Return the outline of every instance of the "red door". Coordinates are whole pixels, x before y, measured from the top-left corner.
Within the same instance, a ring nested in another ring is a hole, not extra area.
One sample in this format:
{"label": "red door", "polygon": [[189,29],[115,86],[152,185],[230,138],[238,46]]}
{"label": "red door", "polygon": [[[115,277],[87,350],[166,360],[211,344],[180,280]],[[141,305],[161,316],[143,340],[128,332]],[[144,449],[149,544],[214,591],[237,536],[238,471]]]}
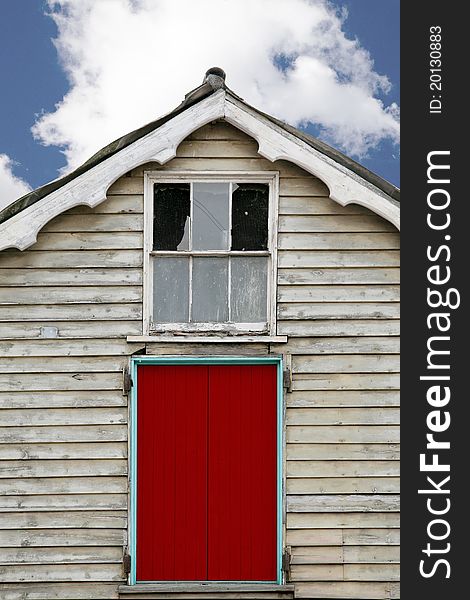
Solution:
{"label": "red door", "polygon": [[166,366],[138,366],[137,512],[137,581],[276,581],[277,547],[277,390],[275,365],[218,366],[214,365]]}

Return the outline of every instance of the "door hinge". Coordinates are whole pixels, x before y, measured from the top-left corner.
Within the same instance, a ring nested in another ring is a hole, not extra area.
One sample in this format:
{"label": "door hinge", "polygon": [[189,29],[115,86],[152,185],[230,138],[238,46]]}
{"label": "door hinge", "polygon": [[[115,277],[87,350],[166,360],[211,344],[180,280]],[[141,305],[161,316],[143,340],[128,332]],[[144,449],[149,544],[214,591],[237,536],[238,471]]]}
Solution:
{"label": "door hinge", "polygon": [[287,390],[285,391],[290,392],[292,387],[292,374],[290,369],[288,368],[287,368],[283,370],[283,387]]}
{"label": "door hinge", "polygon": [[284,551],[282,557],[282,571],[284,572],[285,576],[285,580],[287,583],[290,579],[290,574],[291,554],[290,547],[287,547]]}
{"label": "door hinge", "polygon": [[127,550],[124,552],[123,559],[123,565],[124,573],[126,576],[130,574],[131,570],[131,558]]}
{"label": "door hinge", "polygon": [[133,385],[133,382],[129,372],[129,369],[126,367],[124,367],[122,373],[122,383],[123,395],[128,395]]}

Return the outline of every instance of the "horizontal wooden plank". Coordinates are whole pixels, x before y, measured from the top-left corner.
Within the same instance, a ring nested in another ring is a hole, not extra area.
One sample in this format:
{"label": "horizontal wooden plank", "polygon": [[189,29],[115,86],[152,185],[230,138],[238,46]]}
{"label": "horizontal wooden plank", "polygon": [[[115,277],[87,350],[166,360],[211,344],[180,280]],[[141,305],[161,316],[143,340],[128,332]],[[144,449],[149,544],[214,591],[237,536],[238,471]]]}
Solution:
{"label": "horizontal wooden plank", "polygon": [[0,439],[0,443],[14,443],[71,442],[87,442],[127,441],[127,425],[67,425],[66,427],[62,426],[51,426],[25,427],[24,426],[4,428]]}
{"label": "horizontal wooden plank", "polygon": [[351,204],[343,206],[327,197],[312,197],[306,196],[302,197],[288,196],[281,196],[279,204],[279,214],[284,215],[316,215],[314,214],[328,215],[341,214],[339,215],[360,214],[364,214],[365,208],[355,204]]}
{"label": "horizontal wooden plank", "polygon": [[395,546],[345,546],[343,550],[345,563],[400,563],[400,554],[399,547]]}
{"label": "horizontal wooden plank", "polygon": [[[341,461],[307,460],[288,460],[286,469],[287,477],[315,478],[316,477],[336,477],[340,478],[345,477],[378,477],[393,476],[398,477],[400,473],[400,466],[398,461],[384,461],[380,460],[370,461],[366,460],[350,461],[345,460]],[[90,463],[90,468],[98,461],[94,461]],[[72,464],[80,461],[71,461]],[[8,477],[8,468],[5,471]]]}
{"label": "horizontal wooden plank", "polygon": [[400,400],[399,392],[394,390],[327,390],[323,391],[306,391],[292,392],[286,396],[286,403],[288,408],[331,407],[375,407],[399,406]]}
{"label": "horizontal wooden plank", "polygon": [[121,356],[110,357],[104,356],[80,356],[78,357],[70,356],[68,357],[48,357],[47,362],[41,357],[14,357],[4,358],[0,365],[0,373],[25,373],[29,374],[38,373],[54,373],[77,372],[83,371],[88,374],[95,372],[110,372],[117,371],[122,372],[122,370],[128,363],[128,358]]}
{"label": "horizontal wooden plank", "polygon": [[60,530],[50,529],[34,529],[12,530],[4,530],[0,531],[0,547],[37,546],[119,546],[125,543],[126,530],[121,528],[111,529],[89,529],[82,528],[78,529],[64,529]]}
{"label": "horizontal wooden plank", "polygon": [[[127,493],[127,477],[122,476],[120,477],[81,477],[47,478],[7,479],[0,479],[0,489],[2,495],[18,496],[39,495],[49,495],[50,499],[52,495],[61,494],[118,494]],[[54,496],[54,502],[58,501]]]}
{"label": "horizontal wooden plank", "polygon": [[[247,355],[245,354],[266,356],[269,352],[270,345],[268,342],[260,343],[249,343],[248,348],[246,343],[242,342],[236,343],[227,342],[221,343],[212,343],[208,342],[200,343],[188,343],[178,342],[173,344],[169,342],[158,343],[146,342],[146,353],[152,355],[185,355],[208,356],[225,356],[230,355],[234,356]],[[285,344],[283,346],[285,350]]]}
{"label": "horizontal wooden plank", "polygon": [[38,373],[24,373],[19,375],[5,374],[0,374],[0,389],[4,392],[32,391],[91,390],[122,390],[122,373],[63,373],[51,375],[47,373],[40,372]]}
{"label": "horizontal wooden plank", "polygon": [[333,546],[334,547],[324,546],[291,546],[291,565],[306,564],[332,564],[343,563],[343,547]]}
{"label": "horizontal wooden plank", "polygon": [[97,583],[81,582],[79,583],[24,583],[2,584],[3,600],[91,600],[115,600],[118,598],[117,583]]}
{"label": "horizontal wooden plank", "polygon": [[311,268],[334,267],[395,267],[400,265],[400,258],[399,251],[374,250],[362,251],[333,251],[329,250],[323,251],[318,250],[314,251],[291,251],[281,250],[278,255],[278,266],[284,268]]}
{"label": "horizontal wooden plank", "polygon": [[[347,305],[344,309],[339,307],[346,314],[352,310],[354,319],[361,314],[355,311],[349,304],[358,302],[373,303],[384,303],[389,302],[397,305],[400,299],[400,291],[398,286],[388,285],[309,285],[303,286],[293,285],[291,286],[278,286],[278,301],[283,302],[291,302],[296,303],[290,314],[294,313],[294,318],[302,319],[302,309],[307,311],[306,318],[316,318],[318,308],[318,318],[327,318],[331,313],[334,318],[334,307],[327,303],[338,302],[343,302]],[[327,304],[326,316],[322,316],[322,311],[318,303]],[[374,318],[381,316],[374,311],[375,305],[365,309],[372,312]],[[317,303],[312,306],[304,309],[304,303]],[[398,315],[398,306],[393,313]]]}
{"label": "horizontal wooden plank", "polygon": [[42,564],[68,564],[73,563],[77,564],[98,563],[121,563],[123,553],[121,548],[111,546],[102,548],[86,547],[53,547],[49,548],[45,547],[39,548],[0,548],[0,565],[29,564],[27,565]]}
{"label": "horizontal wooden plank", "polygon": [[39,411],[35,409],[4,409],[0,411],[0,424],[4,427],[18,426],[29,427],[48,425],[74,425],[123,424],[127,423],[128,417],[127,407],[103,407],[98,408],[88,407],[85,408],[77,407],[71,408],[52,408],[46,411]]}
{"label": "horizontal wooden plank", "polygon": [[375,564],[380,563],[387,564],[400,562],[400,548],[397,546],[344,546],[343,548],[335,546],[291,546],[291,564],[296,565],[332,564],[339,563],[373,563]]}
{"label": "horizontal wooden plank", "polygon": [[144,192],[143,177],[139,176],[123,176],[117,180],[108,188],[107,192],[107,196],[118,195],[124,194],[125,195],[143,195]]}
{"label": "horizontal wooden plank", "polygon": [[296,584],[296,598],[303,598],[327,600],[388,600],[400,598],[400,587],[398,583],[360,582],[337,582],[333,585],[329,582],[307,583],[300,582]]}
{"label": "horizontal wooden plank", "polygon": [[382,513],[378,512],[361,512],[357,513],[351,512],[342,513],[336,512],[330,514],[317,512],[307,513],[305,512],[297,513],[287,512],[287,529],[316,529],[345,528],[400,528],[400,517],[399,513],[386,512]]}
{"label": "horizontal wooden plank", "polygon": [[0,392],[0,409],[29,408],[52,408],[81,407],[104,407],[127,406],[127,396],[123,396],[121,391],[60,391],[36,392]]}
{"label": "horizontal wooden plank", "polygon": [[[320,337],[294,338],[290,339],[288,347],[289,351],[292,355],[301,354],[378,354],[398,354],[400,351],[400,341],[399,337],[385,336],[381,337],[334,337],[330,338]],[[271,347],[274,352],[278,351],[281,352],[286,349],[285,344],[281,345],[272,344]]]}
{"label": "horizontal wooden plank", "polygon": [[398,319],[400,316],[400,305],[397,303],[386,302],[382,303],[349,303],[343,302],[329,303],[326,298],[324,302],[308,303],[278,303],[277,308],[278,318],[284,320],[315,320],[338,319],[348,320],[359,319]]}
{"label": "horizontal wooden plank", "polygon": [[286,539],[288,545],[295,546],[337,546],[346,545],[357,546],[364,545],[368,546],[377,545],[399,545],[399,529],[395,528],[389,529],[365,528],[359,529],[305,529],[287,530]]}
{"label": "horizontal wooden plank", "polygon": [[[388,250],[398,249],[400,246],[400,239],[398,232],[384,233],[379,233],[371,232],[366,235],[362,233],[335,233],[331,232],[299,233],[295,232],[287,233],[280,232],[278,236],[278,249],[283,250],[365,250],[371,249]],[[280,198],[281,203],[287,199]]]}
{"label": "horizontal wooden plank", "polygon": [[0,392],[0,409],[31,408],[35,409],[42,408],[93,407],[104,407],[127,406],[127,396],[122,396],[122,390],[114,391],[58,391],[36,392]]}
{"label": "horizontal wooden plank", "polygon": [[381,581],[386,582],[395,581],[399,581],[399,565],[344,565],[344,567],[337,565],[292,565],[291,570],[291,579],[293,582],[302,581],[329,581],[333,582],[348,581]]}
{"label": "horizontal wooden plank", "polygon": [[381,564],[377,565],[369,564],[354,565],[348,564],[344,564],[344,579],[347,581],[400,581],[400,569],[399,565],[387,564]]}
{"label": "horizontal wooden plank", "polygon": [[[350,304],[359,302],[374,303],[383,303],[390,302],[398,305],[400,298],[400,288],[395,285],[335,285],[331,278],[320,282],[319,285],[279,285],[277,294],[279,302],[293,303],[297,305],[291,310],[294,314],[299,310],[297,319],[301,319],[301,310],[307,310],[307,318],[315,318],[318,308],[321,319],[322,312],[317,303],[328,304],[327,315],[335,309],[327,303],[336,302],[342,302],[346,303],[345,312],[353,310]],[[311,308],[303,307],[306,303],[316,303]],[[353,312],[353,317],[355,318],[361,313]],[[373,312],[373,319],[381,316]]]}
{"label": "horizontal wooden plank", "polygon": [[354,284],[358,285],[365,284],[398,284],[400,281],[400,270],[396,268],[373,267],[369,268],[364,268],[359,267],[355,268],[294,268],[296,269],[280,268],[278,271],[278,285],[323,285],[346,284]]}
{"label": "horizontal wooden plank", "polygon": [[[315,564],[320,563],[324,564],[345,563],[400,563],[400,550],[398,546],[347,546],[343,547],[311,546],[294,546],[291,548],[292,564]],[[294,516],[304,516],[299,514]],[[369,517],[374,515],[368,514]]]}
{"label": "horizontal wooden plank", "polygon": [[[125,338],[131,335],[141,335],[142,331],[142,320],[131,320],[79,321],[75,322],[65,321],[55,321],[29,322],[26,318],[24,322],[0,322],[0,338],[6,340],[13,339],[30,339],[45,338],[45,327],[55,327],[57,330],[58,338],[76,338],[80,339],[97,338],[109,339],[116,338]],[[136,306],[136,312],[141,312],[142,308],[140,304]],[[110,312],[108,319],[113,315]],[[78,308],[82,305],[75,305]]]}
{"label": "horizontal wooden plank", "polygon": [[400,531],[398,528],[394,529],[383,529],[372,528],[368,529],[347,529],[343,530],[343,535],[344,545],[379,545],[398,545],[400,542]]}
{"label": "horizontal wooden plank", "polygon": [[399,427],[395,426],[381,426],[367,425],[365,426],[290,426],[287,430],[287,442],[294,443],[316,442],[317,443],[359,443],[363,444],[368,443],[395,443],[399,441]]}
{"label": "horizontal wooden plank", "polygon": [[247,134],[226,122],[224,121],[214,121],[194,131],[188,136],[187,140],[250,140],[251,138]]}
{"label": "horizontal wooden plank", "polygon": [[143,215],[132,214],[110,215],[100,215],[90,214],[78,215],[65,213],[50,221],[43,229],[44,232],[89,232],[93,231],[102,232],[114,232],[143,231]]}
{"label": "horizontal wooden plank", "polygon": [[[134,303],[117,303],[109,304],[100,302],[93,304],[43,304],[29,305],[26,313],[22,305],[10,306],[0,306],[0,321],[6,321],[10,322],[19,321],[68,321],[63,326],[71,327],[74,321],[104,321],[108,320],[115,321],[129,321],[142,319],[142,305]],[[100,291],[96,290],[97,297]],[[116,323],[109,326],[115,327]]]}
{"label": "horizontal wooden plank", "polygon": [[[259,155],[251,157],[222,157],[204,158],[206,157],[196,158],[176,157],[163,165],[156,163],[150,166],[150,170],[158,172],[158,171],[167,172],[183,170],[184,171],[213,171],[217,172],[224,171],[271,171],[278,172],[279,168],[275,164]],[[320,183],[316,185],[310,184],[311,189],[317,189],[322,190],[320,195],[324,195],[323,187]],[[143,171],[143,170],[133,170],[133,175]],[[132,183],[132,188],[136,190],[136,185]],[[311,179],[315,182],[315,178],[311,175]]]}
{"label": "horizontal wooden plank", "polygon": [[56,251],[79,250],[119,250],[142,249],[143,245],[143,236],[141,232],[113,232],[113,234],[97,232],[63,232],[65,233],[53,232],[47,233],[39,232],[37,242],[28,249],[30,252],[50,250]]}
{"label": "horizontal wooden plank", "polygon": [[87,476],[91,477],[127,475],[127,456],[126,459],[86,459],[63,460],[59,459],[51,460],[36,460],[32,459],[19,461],[15,460],[10,461],[4,460],[0,462],[0,478],[27,478],[79,476]]}
{"label": "horizontal wooden plank", "polygon": [[333,495],[319,494],[321,495],[287,495],[287,512],[306,512],[310,513],[319,512],[389,512],[399,512],[400,503],[398,495]]}
{"label": "horizontal wooden plank", "polygon": [[329,196],[329,191],[326,185],[314,177],[306,175],[308,176],[293,179],[282,177],[280,179],[280,185],[279,190],[280,196]]}
{"label": "horizontal wooden plank", "polygon": [[41,444],[8,444],[1,448],[0,461],[14,460],[19,467],[18,461],[45,460],[50,460],[54,461],[64,459],[68,460],[79,459],[127,459],[127,444],[122,442],[110,442],[106,443],[63,443]]}
{"label": "horizontal wooden plank", "polygon": [[342,529],[287,529],[286,534],[286,544],[293,547],[298,546],[342,546],[343,542]]}
{"label": "horizontal wooden plank", "polygon": [[0,582],[52,582],[50,581],[61,582],[68,581],[73,582],[88,581],[92,580],[97,581],[111,581],[122,582],[124,579],[122,565],[104,563],[106,564],[74,564],[62,565],[58,564],[38,565],[16,565],[0,566]]}
{"label": "horizontal wooden plank", "polygon": [[303,374],[318,373],[400,373],[400,359],[399,355],[393,354],[383,354],[379,355],[367,354],[341,354],[339,355],[295,355],[293,358],[292,367],[293,373]]}
{"label": "horizontal wooden plank", "polygon": [[295,374],[293,380],[292,387],[293,391],[302,390],[385,390],[389,389],[391,390],[400,388],[400,378],[398,374],[394,373],[372,373],[368,374],[364,373],[336,374],[317,374],[310,373],[306,374]]}
{"label": "horizontal wooden plank", "polygon": [[326,461],[359,460],[399,460],[399,444],[329,444],[307,443],[305,444],[287,444],[286,449],[287,460],[321,460]]}
{"label": "horizontal wooden plank", "polygon": [[[242,140],[218,140],[216,144],[212,141],[198,140],[185,140],[178,146],[176,157],[181,158],[228,158],[226,157],[248,158],[257,157],[258,143],[254,140],[249,138]],[[195,164],[200,162],[195,160]]]}
{"label": "horizontal wooden plank", "polygon": [[[0,512],[34,512],[51,510],[51,493],[46,493],[48,489],[47,484],[51,483],[55,493],[53,504],[55,510],[95,511],[122,510],[128,510],[128,498],[124,484],[124,478],[119,478],[119,485],[124,493],[108,493],[105,488],[108,482],[115,488],[117,486],[116,478],[105,478],[104,484],[99,480],[97,485],[93,489],[99,488],[100,492],[92,493],[74,493],[64,492],[64,489],[69,489],[74,487],[80,490],[84,489],[85,483],[80,484],[81,480],[72,479],[72,483],[67,487],[68,479],[59,480],[59,486],[56,479],[50,482],[47,480],[37,480],[33,488],[42,490],[44,494],[22,495],[1,495],[0,500]],[[10,484],[9,490],[14,489],[14,484]],[[43,488],[39,488],[42,481],[44,481]]]}
{"label": "horizontal wooden plank", "polygon": [[310,336],[324,336],[328,337],[339,336],[343,337],[360,336],[398,336],[400,333],[400,327],[399,320],[380,320],[382,319],[370,320],[366,319],[360,320],[355,320],[291,321],[278,321],[277,330],[277,335],[283,335],[303,337]]}
{"label": "horizontal wooden plank", "polygon": [[115,303],[142,302],[142,286],[122,285],[120,286],[86,287],[36,287],[33,289],[17,287],[5,288],[0,288],[0,304],[26,305],[37,304],[62,304],[69,303],[73,304],[94,303]]}
{"label": "horizontal wooden plank", "polygon": [[17,513],[0,513],[0,530],[17,529],[64,529],[73,528],[100,529],[127,528],[127,511],[82,511],[26,512],[22,511]]}
{"label": "horizontal wooden plank", "polygon": [[[321,233],[332,232],[396,232],[396,228],[389,222],[377,215],[306,215],[281,215],[279,218],[279,232],[299,233],[304,232],[310,233],[317,232]],[[281,178],[280,189],[281,187],[281,195],[286,195],[283,191],[283,182]],[[285,180],[290,185],[298,180]]]}
{"label": "horizontal wooden plank", "polygon": [[303,581],[329,581],[334,582],[343,580],[343,565],[330,565],[324,564],[322,565],[291,565],[290,574],[290,581],[294,582]]}
{"label": "horizontal wooden plank", "polygon": [[399,409],[390,407],[346,408],[288,408],[286,415],[286,423],[288,426],[293,425],[344,425],[349,424],[358,425],[399,424],[400,420],[400,416]]}
{"label": "horizontal wooden plank", "polygon": [[124,339],[120,340],[106,339],[78,340],[66,340],[59,338],[51,338],[53,339],[2,341],[0,341],[0,354],[4,357],[23,357],[82,356],[128,356],[141,348],[146,346],[142,343],[129,343]]}
{"label": "horizontal wooden plank", "polygon": [[54,269],[0,269],[0,286],[93,286],[100,285],[104,286],[115,285],[142,285],[142,269],[132,268],[86,268]]}
{"label": "horizontal wooden plank", "polygon": [[142,250],[114,250],[78,250],[48,251],[33,251],[27,250],[23,252],[11,253],[3,253],[0,257],[0,285],[10,285],[8,269],[40,269],[85,268],[90,267],[113,268],[142,267]]}
{"label": "horizontal wooden plank", "polygon": [[291,494],[387,494],[392,493],[396,494],[400,492],[400,481],[399,477],[331,477],[317,478],[307,477],[305,478],[289,478],[287,481],[287,492]]}
{"label": "horizontal wooden plank", "polygon": [[107,194],[107,199],[93,208],[86,205],[78,206],[67,211],[67,214],[138,214],[143,213],[143,196],[139,194],[137,195],[117,195]]}

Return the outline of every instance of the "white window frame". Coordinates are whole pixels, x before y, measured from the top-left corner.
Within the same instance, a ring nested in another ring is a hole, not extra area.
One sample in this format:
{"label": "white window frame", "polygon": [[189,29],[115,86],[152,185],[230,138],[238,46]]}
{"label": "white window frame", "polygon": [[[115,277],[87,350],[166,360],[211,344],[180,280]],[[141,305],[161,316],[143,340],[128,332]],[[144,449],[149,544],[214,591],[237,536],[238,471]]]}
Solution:
{"label": "white window frame", "polygon": [[[276,292],[277,270],[277,242],[279,191],[279,171],[180,171],[145,171],[144,176],[144,201],[143,286],[143,335],[160,335],[164,332],[169,333],[181,332],[188,333],[225,333],[229,335],[241,335],[249,333],[255,335],[274,335],[276,331]],[[243,251],[237,252],[221,250],[217,251],[153,251],[153,224],[154,200],[153,187],[155,183],[177,183],[179,182],[191,183],[208,182],[261,183],[269,185],[268,232],[268,244],[267,251]],[[198,254],[208,256],[240,255],[245,256],[268,256],[267,307],[267,324],[261,327],[256,323],[166,323],[152,324],[153,292],[153,277],[151,255],[181,256]]]}

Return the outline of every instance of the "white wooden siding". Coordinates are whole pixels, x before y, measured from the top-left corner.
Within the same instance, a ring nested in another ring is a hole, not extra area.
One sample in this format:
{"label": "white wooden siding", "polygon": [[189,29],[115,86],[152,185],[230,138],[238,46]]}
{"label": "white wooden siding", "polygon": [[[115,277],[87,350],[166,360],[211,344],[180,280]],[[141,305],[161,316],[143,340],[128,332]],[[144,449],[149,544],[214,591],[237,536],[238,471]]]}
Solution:
{"label": "white wooden siding", "polygon": [[[9,600],[60,598],[116,599],[118,582],[123,582],[122,553],[127,541],[127,398],[122,395],[122,369],[131,354],[145,345],[125,343],[126,336],[142,332],[142,280],[143,170],[274,170],[280,173],[278,260],[278,334],[290,336],[288,344],[250,345],[249,354],[282,353],[292,355],[292,391],[286,394],[286,483],[287,493],[286,540],[292,555],[291,577],[298,597],[339,599],[398,598],[398,498],[399,272],[399,235],[389,223],[358,205],[342,207],[328,198],[327,186],[285,160],[272,163],[257,154],[257,143],[232,127],[219,123],[203,127],[179,146],[177,157],[162,167],[154,163],[137,168],[111,186],[106,201],[93,210],[81,205],[54,219],[39,234],[37,243],[24,252],[9,250],[0,254],[0,421],[0,594]],[[239,345],[147,344],[147,354],[243,352]],[[57,339],[46,338],[47,328],[57,328]]]}

